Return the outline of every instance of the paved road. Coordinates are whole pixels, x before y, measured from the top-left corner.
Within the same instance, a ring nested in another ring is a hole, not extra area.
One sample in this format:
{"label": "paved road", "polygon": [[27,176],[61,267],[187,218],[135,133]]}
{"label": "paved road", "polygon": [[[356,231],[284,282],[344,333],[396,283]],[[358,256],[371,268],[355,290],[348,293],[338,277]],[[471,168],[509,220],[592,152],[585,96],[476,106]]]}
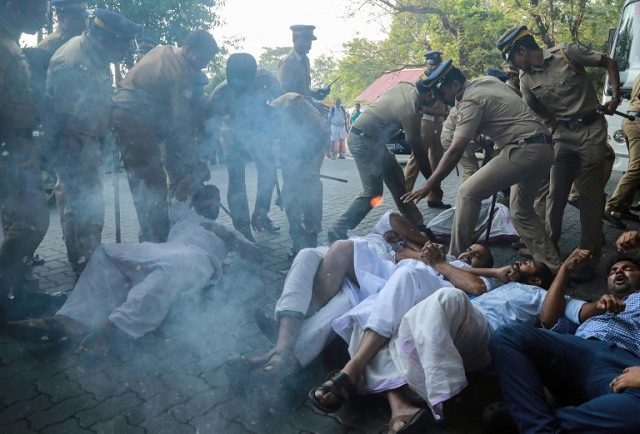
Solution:
{"label": "paved road", "polygon": [[[251,268],[233,256],[226,260],[226,280],[201,298],[181,297],[176,303],[165,324],[158,330],[133,343],[122,342],[104,359],[89,359],[74,355],[74,342],[56,347],[48,345],[22,345],[0,331],[0,433],[130,433],[134,434],[185,433],[378,433],[388,421],[388,408],[380,398],[357,398],[336,414],[328,416],[315,412],[304,398],[310,387],[319,383],[327,366],[339,363],[326,357],[305,371],[296,384],[291,384],[283,391],[261,391],[242,398],[231,394],[221,365],[232,354],[259,354],[269,347],[269,341],[259,333],[252,314],[257,307],[273,310],[290,263],[287,257],[290,247],[285,214],[275,208],[270,215],[282,228],[280,234],[255,234],[265,260],[262,268]],[[43,288],[50,292],[71,291],[74,279],[66,260],[57,212],[52,208],[50,229],[38,252],[46,258],[46,264],[36,269]],[[348,179],[349,184],[324,181],[325,227],[329,226],[359,191],[360,184],[354,162],[349,160],[324,161],[323,173]],[[452,422],[433,432],[479,432],[476,409],[467,411],[476,403],[494,399],[496,382],[481,376],[463,395]],[[138,225],[125,177],[120,174],[123,243],[137,242]],[[560,246],[565,256],[575,247],[579,238],[578,213],[570,207],[566,211],[565,230]],[[105,175],[107,213],[103,242],[115,242],[112,176]],[[584,299],[595,299],[603,291],[602,278],[570,290]],[[371,212],[355,233],[366,233],[393,202],[385,192],[385,204]],[[515,259],[515,252],[504,246],[493,248],[496,264],[503,265]],[[459,179],[453,173],[443,185],[446,202],[454,202]],[[226,196],[226,168],[212,166],[212,180]],[[613,254],[612,244],[621,232],[605,224],[606,241],[605,256]],[[247,166],[250,201],[255,198],[256,173],[252,165]],[[421,208],[428,219],[438,214],[421,203]],[[610,194],[619,178],[617,173],[606,188]],[[230,224],[229,218],[221,214],[221,223]],[[326,244],[326,230],[319,240]]]}

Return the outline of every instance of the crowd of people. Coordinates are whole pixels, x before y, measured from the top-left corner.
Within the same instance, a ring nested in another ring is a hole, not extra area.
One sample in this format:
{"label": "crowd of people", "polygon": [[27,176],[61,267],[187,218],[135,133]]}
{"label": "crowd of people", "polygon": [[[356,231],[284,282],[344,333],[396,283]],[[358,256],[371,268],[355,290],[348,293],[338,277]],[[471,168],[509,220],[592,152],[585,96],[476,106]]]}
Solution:
{"label": "crowd of people", "polygon": [[[220,50],[208,30],[193,31],[180,47],[159,44],[141,35],[144,27],[116,13],[73,0],[53,0],[58,28],[34,48],[22,50],[18,42],[22,33],[36,34],[48,20],[48,0],[0,0],[0,200],[4,235],[0,249],[0,321],[12,337],[21,341],[55,343],[73,337],[81,340],[78,350],[103,355],[116,335],[137,339],[161,325],[177,294],[201,290],[220,281],[225,255],[235,250],[246,261],[263,261],[252,232],[281,230],[269,217],[274,191],[288,218],[293,260],[273,316],[257,311],[256,324],[276,346],[256,357],[233,356],[224,367],[234,391],[261,384],[275,389],[317,358],[336,335],[347,342],[350,359],[343,368],[308,393],[310,402],[322,412],[333,413],[356,394],[384,393],[391,407],[390,433],[422,433],[433,419],[443,419],[443,405],[467,386],[466,373],[496,368],[509,414],[520,432],[637,432],[640,423],[633,410],[640,409],[640,260],[630,255],[615,257],[607,268],[607,294],[595,302],[578,301],[565,295],[570,280],[589,281],[602,258],[603,216],[622,228],[625,220],[640,221],[631,211],[638,181],[635,145],[640,131],[631,120],[622,124],[630,149],[630,166],[606,206],[604,188],[613,167],[604,115],[613,113],[622,99],[617,63],[607,56],[570,43],[542,49],[525,26],[511,29],[496,43],[507,65],[503,71],[490,68],[485,77],[469,79],[436,49],[425,53],[425,74],[415,83],[397,83],[366,108],[349,116],[338,97],[330,110],[323,103],[331,87],[311,90],[309,52],[316,37],[313,25],[291,25],[293,48],[279,63],[277,77],[258,67],[255,57],[242,52],[228,56],[225,80],[207,95],[205,70]],[[49,214],[40,173],[43,159],[57,178],[55,194],[68,260],[78,280],[68,299],[42,293],[33,272],[35,252],[48,230]],[[105,209],[101,164],[113,142],[124,165],[140,228],[138,244],[101,244]],[[501,191],[509,195],[509,211],[529,259],[497,267],[487,246],[476,243],[481,203]],[[347,139],[363,189],[327,232],[331,247],[317,246],[323,218],[321,170],[324,158],[345,159]],[[459,163],[466,170],[457,194],[448,253],[427,228],[417,203],[426,197],[429,208],[447,209],[440,184]],[[203,158],[219,147],[223,148],[228,172],[227,201],[233,229],[216,223],[222,200]],[[565,206],[580,191],[580,246],[563,261],[559,249]],[[398,209],[385,213],[369,235],[349,237],[382,195],[386,184]],[[606,68],[614,97],[601,108],[585,67]],[[404,171],[385,144],[402,129],[413,153]],[[258,173],[256,203],[250,213],[244,169],[250,157]],[[620,252],[640,247],[640,232],[627,232],[617,241]],[[640,77],[633,85],[630,112],[640,111]],[[474,149],[485,148],[485,162],[480,168]],[[556,397],[555,406],[545,397],[544,386]],[[420,173],[427,182],[413,190]],[[135,50],[135,62],[125,59]],[[426,405],[415,406],[416,396]]]}

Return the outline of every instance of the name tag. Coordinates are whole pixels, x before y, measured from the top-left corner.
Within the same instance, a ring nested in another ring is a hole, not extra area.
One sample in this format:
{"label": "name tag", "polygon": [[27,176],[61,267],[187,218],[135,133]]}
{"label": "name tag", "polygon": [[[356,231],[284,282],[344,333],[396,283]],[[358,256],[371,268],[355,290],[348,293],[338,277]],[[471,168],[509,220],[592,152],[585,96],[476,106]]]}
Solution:
{"label": "name tag", "polygon": [[434,121],[435,121],[435,116],[424,114],[423,113],[422,118],[423,120]]}

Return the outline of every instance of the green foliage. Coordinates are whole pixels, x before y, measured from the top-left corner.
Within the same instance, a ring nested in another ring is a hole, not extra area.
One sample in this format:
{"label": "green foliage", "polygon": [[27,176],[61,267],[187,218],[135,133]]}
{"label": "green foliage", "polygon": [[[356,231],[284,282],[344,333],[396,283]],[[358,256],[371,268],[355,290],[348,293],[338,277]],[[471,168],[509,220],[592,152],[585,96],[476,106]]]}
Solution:
{"label": "green foliage", "polygon": [[275,76],[277,75],[277,71],[280,60],[284,57],[291,51],[291,47],[279,47],[271,48],[263,47],[263,51],[258,60],[258,68],[263,68],[265,69]]}

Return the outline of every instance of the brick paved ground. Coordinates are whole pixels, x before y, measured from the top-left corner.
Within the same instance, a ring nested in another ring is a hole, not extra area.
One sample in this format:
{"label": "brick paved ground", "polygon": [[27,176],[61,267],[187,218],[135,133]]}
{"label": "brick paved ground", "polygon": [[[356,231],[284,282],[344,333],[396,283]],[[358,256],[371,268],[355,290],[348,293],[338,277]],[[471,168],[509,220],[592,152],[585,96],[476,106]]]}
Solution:
{"label": "brick paved ground", "polygon": [[[287,258],[290,247],[285,214],[276,208],[270,215],[284,229],[278,234],[257,234],[256,239],[265,258],[262,268],[251,268],[233,256],[226,261],[226,280],[200,299],[185,297],[178,299],[164,326],[134,343],[122,342],[104,359],[90,359],[75,355],[73,341],[58,347],[19,344],[0,331],[0,433],[172,433],[378,433],[388,420],[388,409],[380,398],[355,399],[333,416],[318,414],[305,399],[307,391],[322,380],[328,365],[339,363],[326,359],[306,369],[297,384],[291,384],[274,399],[262,392],[239,398],[227,391],[228,382],[220,366],[232,354],[259,354],[269,347],[269,341],[261,335],[253,320],[254,308],[273,309],[290,263]],[[52,208],[50,229],[38,252],[46,258],[46,265],[36,268],[43,288],[50,292],[71,291],[74,280],[66,259],[57,212]],[[433,432],[479,432],[478,407],[496,398],[496,384],[489,377],[474,378],[473,384],[452,407],[453,416],[448,426],[437,428]],[[325,181],[325,227],[329,226],[359,190],[360,184],[353,160],[326,160],[322,173],[349,179],[348,184]],[[121,174],[123,243],[137,241],[137,222],[125,176]],[[565,256],[575,247],[579,238],[578,213],[570,207],[566,211],[565,232],[560,245]],[[108,175],[105,181],[107,216],[103,239],[105,243],[115,241],[112,177]],[[601,278],[590,284],[572,288],[573,294],[589,300],[594,299],[602,292]],[[515,259],[515,252],[506,247],[494,247],[496,265],[503,265]],[[452,203],[460,180],[454,174],[444,183],[445,201]],[[214,165],[211,180],[226,194],[226,168]],[[388,207],[384,206],[371,212],[356,232],[365,233]],[[613,254],[612,244],[621,232],[605,224],[607,243],[605,255]],[[251,200],[255,193],[255,170],[248,165],[248,182]],[[620,175],[616,174],[606,188],[610,194]],[[422,210],[429,219],[437,214],[421,204]],[[229,218],[221,214],[221,223],[229,224]],[[326,242],[326,231],[322,234],[321,242]],[[389,195],[385,194],[387,204],[391,203]],[[639,229],[633,223],[629,229]]]}

